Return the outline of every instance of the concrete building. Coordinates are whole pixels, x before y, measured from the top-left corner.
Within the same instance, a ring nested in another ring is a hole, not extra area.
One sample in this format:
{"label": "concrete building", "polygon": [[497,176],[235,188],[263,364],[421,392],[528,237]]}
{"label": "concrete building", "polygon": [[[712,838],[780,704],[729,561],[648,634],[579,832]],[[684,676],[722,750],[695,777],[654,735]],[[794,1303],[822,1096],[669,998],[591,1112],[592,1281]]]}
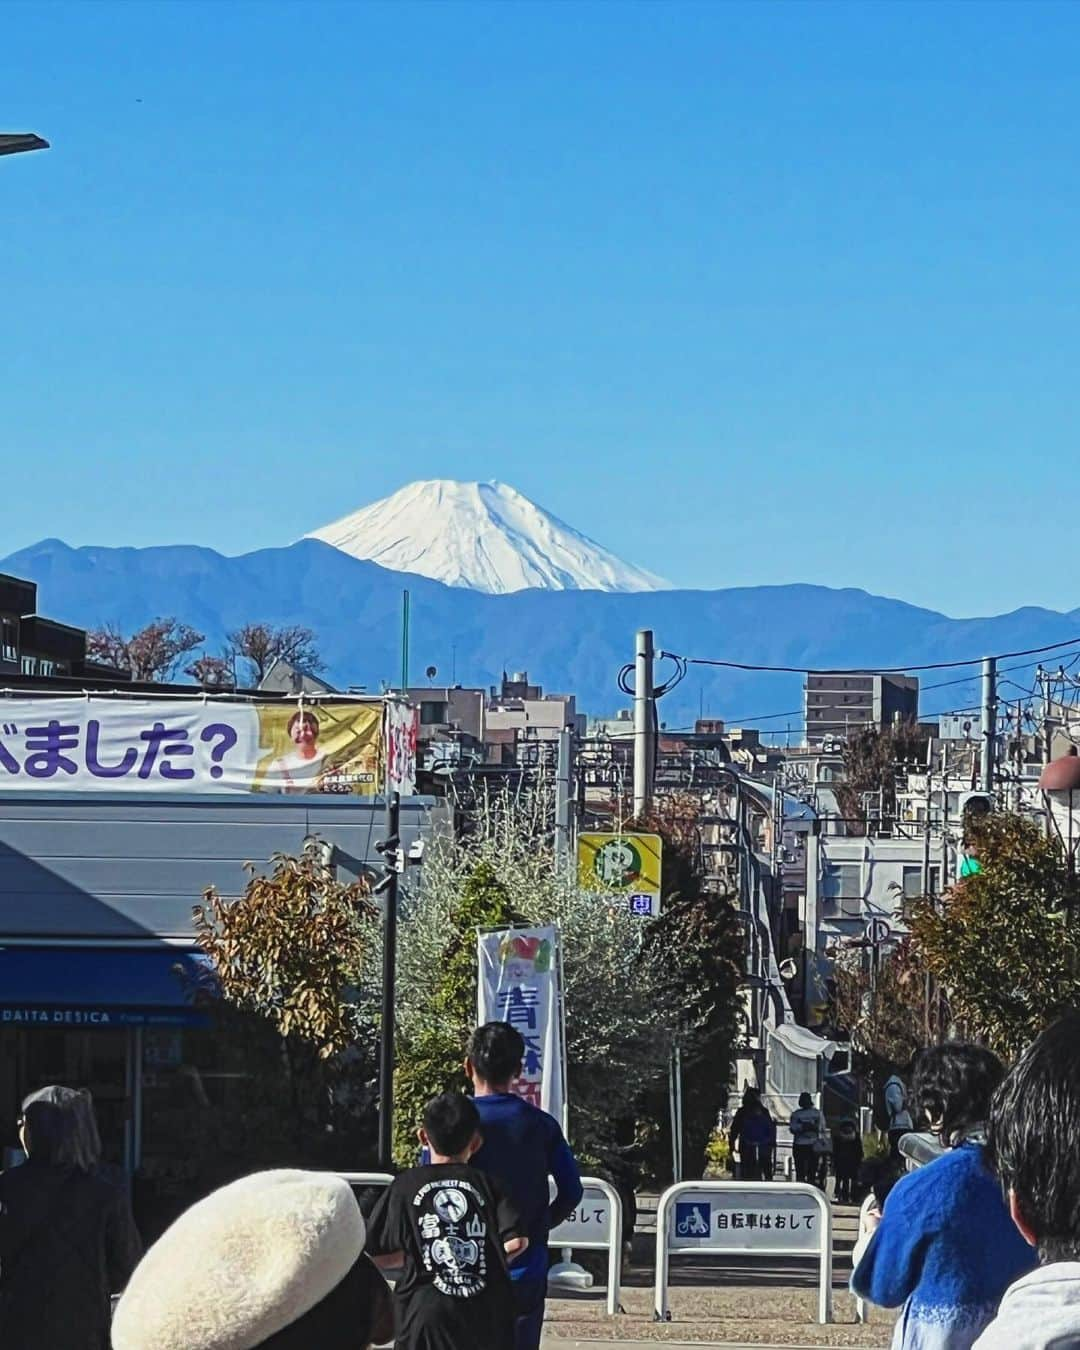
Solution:
{"label": "concrete building", "polygon": [[814,745],[833,740],[841,740],[867,727],[886,727],[896,720],[918,720],[919,681],[916,677],[869,672],[813,674],[807,677],[804,692],[804,706],[807,744]]}
{"label": "concrete building", "polygon": [[87,659],[87,631],[45,617],[37,613],[38,596],[36,583],[0,573],[0,681],[23,685],[27,680],[54,679],[92,675],[106,677],[114,681],[127,679],[126,673]]}
{"label": "concrete building", "polygon": [[491,689],[487,705],[484,737],[487,763],[508,763],[508,747],[513,746],[513,761],[519,765],[527,765],[553,756],[561,733],[566,727],[583,737],[586,730],[586,717],[577,711],[575,694],[545,694],[540,686],[529,683],[527,672],[520,672],[504,678],[500,686]]}

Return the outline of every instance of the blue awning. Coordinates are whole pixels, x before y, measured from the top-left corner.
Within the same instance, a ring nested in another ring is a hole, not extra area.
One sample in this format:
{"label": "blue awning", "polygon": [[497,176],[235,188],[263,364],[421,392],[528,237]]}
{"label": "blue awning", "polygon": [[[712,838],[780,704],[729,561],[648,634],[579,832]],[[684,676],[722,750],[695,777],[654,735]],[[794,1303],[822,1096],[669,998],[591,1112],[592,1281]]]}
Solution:
{"label": "blue awning", "polygon": [[197,990],[206,990],[212,977],[204,955],[166,947],[147,949],[51,948],[0,946],[0,1026],[69,1026],[94,1027],[206,1025],[206,1012],[195,1006]]}

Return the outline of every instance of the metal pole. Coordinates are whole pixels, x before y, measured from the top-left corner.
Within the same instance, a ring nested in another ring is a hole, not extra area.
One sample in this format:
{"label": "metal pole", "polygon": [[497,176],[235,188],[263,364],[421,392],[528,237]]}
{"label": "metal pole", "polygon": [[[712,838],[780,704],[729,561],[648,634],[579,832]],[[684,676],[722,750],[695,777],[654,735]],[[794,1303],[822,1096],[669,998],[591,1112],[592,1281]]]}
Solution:
{"label": "metal pole", "polygon": [[637,630],[635,648],[633,809],[635,817],[643,816],[651,807],[655,758],[655,741],[653,683],[653,665],[654,657],[653,634],[651,630]]}
{"label": "metal pole", "polygon": [[927,747],[924,837],[922,876],[922,890],[924,898],[930,894],[930,842],[932,795],[932,741],[929,741]]}
{"label": "metal pole", "polygon": [[[378,1138],[380,1167],[392,1168],[393,1132],[393,1085],[394,1063],[396,956],[398,906],[398,873],[393,870],[385,894],[384,942],[383,950],[381,1039],[379,1061],[379,1107]],[[388,840],[398,839],[400,822],[400,794],[395,791],[387,795],[386,827]],[[389,862],[393,864],[396,860],[388,855]]]}
{"label": "metal pole", "polygon": [[401,655],[401,693],[406,695],[409,685],[409,652],[410,630],[410,593],[407,588],[403,593]]}
{"label": "metal pole", "polygon": [[557,872],[563,873],[568,870],[571,853],[571,783],[572,761],[572,731],[567,726],[559,732],[556,783],[555,814],[555,859]]}
{"label": "metal pole", "polygon": [[996,657],[987,657],[982,661],[982,703],[983,731],[981,762],[981,787],[984,792],[992,793],[994,789],[997,708],[996,691]]}

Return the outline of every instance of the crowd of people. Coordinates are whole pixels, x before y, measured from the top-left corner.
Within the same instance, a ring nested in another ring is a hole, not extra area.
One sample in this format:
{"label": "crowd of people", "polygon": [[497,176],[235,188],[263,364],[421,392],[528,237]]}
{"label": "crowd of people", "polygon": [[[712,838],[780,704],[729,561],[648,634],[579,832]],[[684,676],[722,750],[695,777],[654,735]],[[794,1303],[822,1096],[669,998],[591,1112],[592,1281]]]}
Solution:
{"label": "crowd of people", "polygon": [[[549,1233],[577,1206],[583,1192],[577,1166],[557,1122],[510,1091],[525,1052],[520,1034],[507,1023],[489,1023],[472,1034],[466,1065],[473,1092],[440,1094],[428,1104],[418,1128],[418,1162],[387,1186],[366,1219],[350,1186],[334,1174],[279,1169],[243,1178],[192,1205],[144,1255],[123,1184],[101,1167],[101,1147],[89,1094],[62,1087],[45,1088],[25,1100],[18,1129],[27,1161],[0,1174],[0,1344],[7,1350],[359,1350],[391,1342],[402,1350],[539,1350],[546,1297]],[[892,1346],[901,1350],[1080,1350],[1080,1018],[1077,1012],[1046,1029],[1009,1072],[990,1050],[974,1044],[948,1043],[925,1050],[916,1062],[910,1108],[905,1092],[897,1112],[924,1117],[937,1141],[938,1157],[902,1176],[890,1157],[880,1158],[854,1259],[852,1290],[874,1304],[900,1308]],[[731,1126],[745,1180],[772,1176],[777,1129],[758,1092],[750,1089]],[[797,1179],[817,1185],[815,1140],[824,1132],[820,1112],[805,1095],[790,1121]],[[837,1189],[854,1184],[851,1166],[837,1166]],[[904,1131],[891,1143],[903,1153]]]}
{"label": "crowd of people", "polygon": [[[505,1022],[479,1026],[470,1040],[466,1064],[473,1094],[445,1093],[429,1102],[418,1130],[418,1166],[398,1175],[365,1218],[350,1186],[334,1174],[284,1170],[258,1173],[230,1184],[190,1207],[144,1255],[124,1186],[101,1166],[101,1146],[88,1093],[50,1086],[26,1100],[19,1126],[26,1162],[0,1174],[0,1345],[6,1350],[261,1350],[362,1350],[391,1342],[402,1350],[539,1350],[547,1289],[548,1233],[571,1214],[583,1196],[577,1165],[556,1120],[510,1091],[526,1050],[520,1032]],[[393,1292],[382,1271],[394,1271]]]}

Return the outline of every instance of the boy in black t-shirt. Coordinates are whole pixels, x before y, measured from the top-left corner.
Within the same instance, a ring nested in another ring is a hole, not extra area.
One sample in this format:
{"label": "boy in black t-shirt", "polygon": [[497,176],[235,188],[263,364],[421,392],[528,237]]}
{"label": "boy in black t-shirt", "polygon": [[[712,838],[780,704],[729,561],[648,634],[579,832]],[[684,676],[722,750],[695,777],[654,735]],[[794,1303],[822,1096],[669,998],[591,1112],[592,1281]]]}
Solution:
{"label": "boy in black t-shirt", "polygon": [[522,1253],[529,1241],[519,1235],[519,1217],[487,1176],[467,1164],[480,1145],[479,1116],[472,1100],[456,1092],[435,1097],[426,1107],[420,1138],[429,1151],[431,1165],[413,1168],[398,1177],[380,1198],[368,1222],[367,1249],[382,1267],[403,1266],[405,1271],[394,1289],[398,1313],[397,1350],[513,1350],[515,1310],[505,1259]]}

